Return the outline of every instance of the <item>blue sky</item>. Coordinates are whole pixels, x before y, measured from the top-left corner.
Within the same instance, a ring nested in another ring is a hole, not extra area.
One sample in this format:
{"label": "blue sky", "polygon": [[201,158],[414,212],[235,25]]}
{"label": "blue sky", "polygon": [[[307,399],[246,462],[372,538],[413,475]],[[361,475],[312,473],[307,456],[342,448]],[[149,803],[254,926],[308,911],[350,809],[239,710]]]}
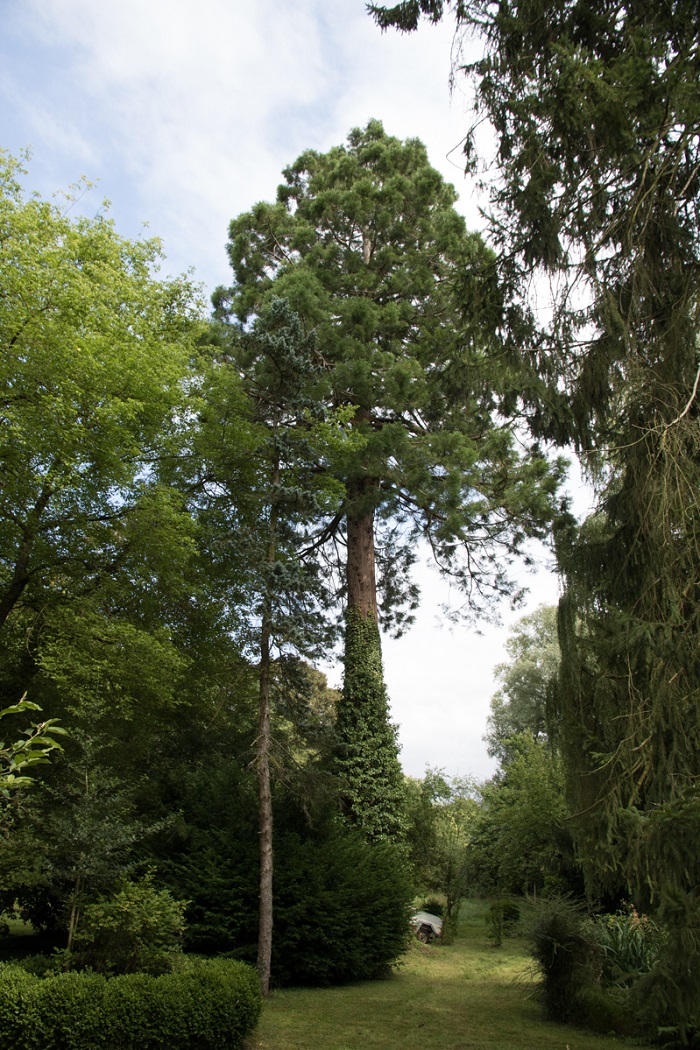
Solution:
{"label": "blue sky", "polygon": [[[363,0],[0,0],[0,145],[14,153],[30,148],[28,187],[48,196],[84,176],[97,185],[79,206],[90,215],[107,197],[119,233],[135,238],[144,229],[162,239],[168,273],[192,269],[207,293],[230,279],[225,252],[228,221],[260,200],[272,199],[283,168],[308,147],[324,151],[344,141],[349,130],[376,116],[390,134],[424,140],[432,163],[458,188],[460,207],[472,228],[480,228],[479,199],[460,169],[460,143],[467,127],[467,101],[461,87],[449,95],[451,27],[425,25],[417,35],[380,34],[366,14]],[[531,581],[534,588],[525,608],[514,614],[503,608],[503,628],[484,627],[482,636],[470,629],[442,627],[439,604],[452,597],[429,570],[421,570],[425,600],[417,625],[402,641],[385,641],[384,658],[394,720],[399,724],[404,769],[420,777],[427,766],[444,768],[448,774],[488,775],[494,770],[481,740],[494,687],[492,667],[503,658],[507,625],[538,604],[556,600],[557,582],[544,568]]]}

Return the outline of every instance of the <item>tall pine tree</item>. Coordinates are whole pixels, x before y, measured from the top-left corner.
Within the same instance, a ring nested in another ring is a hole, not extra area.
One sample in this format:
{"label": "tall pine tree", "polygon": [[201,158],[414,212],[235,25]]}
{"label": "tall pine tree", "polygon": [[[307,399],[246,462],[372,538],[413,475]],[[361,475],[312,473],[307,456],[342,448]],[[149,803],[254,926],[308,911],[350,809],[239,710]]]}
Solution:
{"label": "tall pine tree", "polygon": [[[394,734],[387,724],[379,634],[380,622],[401,628],[418,598],[408,576],[418,538],[428,542],[442,571],[461,584],[471,610],[486,611],[493,597],[512,592],[509,566],[529,537],[544,534],[559,476],[538,452],[521,457],[509,422],[497,416],[493,388],[499,381],[494,334],[501,308],[493,281],[493,257],[455,209],[456,193],[429,164],[423,144],[389,137],[377,120],[350,133],[347,144],[321,154],[309,150],[287,169],[275,203],[261,203],[231,223],[229,253],[234,272],[233,288],[219,291],[214,299],[220,316],[235,316],[245,324],[272,295],[284,295],[314,333],[325,368],[316,393],[327,406],[352,410],[351,427],[360,440],[344,455],[320,466],[341,481],[345,493],[339,512],[319,525],[316,547],[343,544],[347,617],[344,690],[339,717],[342,744],[338,762],[347,779],[347,813],[373,836],[394,835],[400,827],[400,775]],[[384,798],[382,821],[375,825],[377,798]],[[381,725],[381,741],[369,742]]]}

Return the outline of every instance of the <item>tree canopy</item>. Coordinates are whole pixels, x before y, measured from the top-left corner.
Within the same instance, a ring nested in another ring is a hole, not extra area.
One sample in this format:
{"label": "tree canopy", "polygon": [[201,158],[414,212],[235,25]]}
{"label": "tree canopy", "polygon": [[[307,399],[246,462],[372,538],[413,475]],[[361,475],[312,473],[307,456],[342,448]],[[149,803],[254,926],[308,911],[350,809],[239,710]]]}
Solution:
{"label": "tree canopy", "polygon": [[554,696],[558,680],[560,655],[557,633],[557,611],[555,606],[541,606],[517,622],[506,642],[506,649],[510,660],[495,666],[494,673],[501,686],[492,698],[485,737],[489,754],[503,762],[508,751],[508,739],[515,734],[530,732],[535,740],[553,736]]}
{"label": "tree canopy", "polygon": [[493,598],[513,591],[509,568],[529,537],[544,535],[552,516],[561,465],[551,465],[535,447],[527,456],[520,453],[512,422],[497,414],[494,387],[499,382],[495,332],[500,306],[494,282],[493,257],[455,209],[456,193],[429,164],[424,145],[416,140],[401,141],[386,134],[380,122],[372,119],[365,128],[351,130],[346,144],[322,154],[309,150],[286,170],[274,203],[261,203],[231,222],[229,248],[235,283],[215,294],[216,315],[226,324],[248,325],[273,297],[283,297],[315,338],[319,365],[309,383],[309,399],[315,398],[320,412],[346,410],[354,437],[336,456],[319,459],[318,470],[340,484],[343,496],[331,515],[319,519],[313,548],[335,565],[339,546],[346,604],[345,683],[339,710],[337,767],[346,784],[344,809],[372,835],[395,834],[400,827],[401,775],[383,680],[378,619],[402,627],[418,597],[408,577],[418,537],[427,541],[441,570],[458,580],[470,610],[487,611]]}
{"label": "tree canopy", "polygon": [[[177,494],[158,482],[158,465],[169,452],[180,422],[190,355],[200,325],[201,303],[188,280],[157,280],[158,242],[124,240],[102,212],[91,218],[72,217],[70,208],[22,194],[19,164],[3,154],[0,169],[0,415],[0,461],[3,479],[0,491],[0,628],[5,639],[3,662],[12,678],[12,660],[43,659],[56,677],[70,678],[77,689],[103,675],[109,656],[133,669],[138,651],[142,678],[164,681],[177,670],[166,633],[147,630],[150,615],[164,595],[151,574],[159,562],[159,576],[175,579],[175,566],[183,567],[192,551],[192,536]],[[106,621],[106,609],[120,613]]]}
{"label": "tree canopy", "polygon": [[500,306],[494,280],[493,257],[477,234],[470,234],[455,207],[456,193],[430,165],[422,142],[392,138],[376,120],[350,133],[347,143],[324,154],[308,151],[286,170],[274,204],[263,203],[231,222],[229,248],[235,281],[232,288],[217,291],[218,314],[247,321],[270,295],[284,296],[315,334],[324,366],[316,396],[334,406],[354,406],[353,426],[365,439],[355,452],[334,467],[346,490],[342,513],[320,536],[335,535],[343,518],[347,523],[349,605],[372,606],[375,600],[363,590],[367,564],[354,565],[353,548],[367,542],[366,529],[376,529],[384,613],[395,618],[401,591],[401,568],[411,563],[412,537],[426,538],[443,570],[458,578],[474,607],[483,610],[492,595],[512,590],[508,567],[528,536],[545,534],[560,471],[537,453],[521,458],[510,423],[495,414],[498,361],[491,358]]}

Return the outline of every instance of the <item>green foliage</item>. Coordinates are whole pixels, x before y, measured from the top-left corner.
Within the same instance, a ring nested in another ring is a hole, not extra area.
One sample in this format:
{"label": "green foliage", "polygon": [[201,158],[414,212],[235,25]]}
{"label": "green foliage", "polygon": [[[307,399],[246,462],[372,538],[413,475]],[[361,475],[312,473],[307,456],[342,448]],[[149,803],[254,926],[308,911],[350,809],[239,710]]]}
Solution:
{"label": "green foliage", "polygon": [[0,964],[0,1031],[3,1044],[9,1047],[19,1047],[25,1036],[25,1029],[24,998],[35,985],[36,978],[22,967],[15,965]]}
{"label": "green foliage", "polygon": [[101,974],[69,973],[37,979],[12,966],[0,968],[0,1041],[19,1050],[35,1050],[40,1046],[60,1047],[64,1050],[93,1050],[97,1045],[105,1050],[160,1050],[199,1047],[203,1050],[236,1050],[256,1025],[261,1005],[257,976],[251,968],[234,961],[199,962],[181,973],[152,977],[140,973],[105,979]]}
{"label": "green foliage", "polygon": [[521,458],[509,425],[495,414],[494,388],[506,381],[499,369],[495,333],[501,312],[491,255],[478,235],[468,233],[455,205],[456,193],[429,164],[424,145],[415,139],[401,141],[387,134],[379,121],[371,119],[365,128],[352,129],[346,143],[323,154],[308,150],[286,169],[275,203],[262,202],[230,223],[229,253],[234,273],[234,287],[216,291],[217,316],[247,322],[273,298],[283,297],[316,337],[324,359],[313,389],[320,404],[353,409],[352,428],[357,440],[324,464],[326,472],[342,484],[344,497],[339,514],[319,528],[319,545],[332,541],[345,518],[371,517],[375,528],[380,597],[379,622],[402,630],[410,620],[418,596],[408,577],[415,539],[428,537],[442,569],[461,582],[471,609],[484,608],[493,594],[511,593],[508,564],[527,536],[542,535],[561,473],[536,450]]}
{"label": "green foliage", "polygon": [[543,998],[547,1015],[555,1020],[568,1021],[600,1031],[615,1031],[620,1034],[653,1037],[664,1032],[679,1039],[665,1045],[686,1045],[696,1016],[687,1016],[687,989],[672,984],[663,960],[673,958],[668,954],[667,935],[660,926],[631,907],[618,913],[587,916],[584,907],[570,898],[558,898],[540,904],[531,935],[532,952],[543,979]]}
{"label": "green foliage", "polygon": [[519,620],[511,632],[506,644],[510,662],[497,665],[493,672],[502,685],[491,700],[485,740],[489,754],[504,764],[508,761],[508,738],[528,731],[536,739],[545,737],[554,742],[556,738],[553,725],[554,707],[554,692],[558,676],[560,656],[557,634],[557,614],[555,606],[540,606],[537,610]]}
{"label": "green foliage", "polygon": [[166,780],[168,805],[180,811],[177,822],[151,844],[150,855],[162,881],[176,898],[188,900],[184,945],[186,951],[208,954],[235,951],[248,961],[254,956],[257,933],[258,879],[258,834],[255,786],[249,770],[242,770],[229,754],[217,754],[213,745],[205,761],[197,754],[183,768],[171,771],[172,780]]}
{"label": "green foliage", "polygon": [[520,920],[520,910],[516,902],[506,899],[498,899],[490,903],[486,918],[486,925],[494,943],[497,947],[501,946],[504,937],[512,933]]}
{"label": "green foliage", "polygon": [[100,1044],[105,1018],[104,1002],[105,990],[105,981],[100,975],[88,973],[64,973],[39,979],[23,999],[24,1020],[23,1035],[19,1042],[19,1047],[44,1046],[57,1046],[85,1048]]}
{"label": "green foliage", "polygon": [[418,904],[417,909],[439,917],[443,916],[445,907],[443,902],[433,897],[428,897]]}
{"label": "green foliage", "polygon": [[[275,867],[274,874],[275,916],[271,973],[274,984],[323,983],[374,977],[400,954],[406,942],[409,911],[414,889],[405,857],[383,842],[368,844],[362,835],[338,819],[334,780],[324,773],[302,784],[297,778],[275,780]],[[181,822],[160,841],[154,859],[160,876],[175,896],[189,898],[185,947],[189,950],[224,954],[254,962],[257,944],[258,872],[258,835],[254,783],[249,771],[236,770],[228,755],[219,761],[202,763],[199,770],[190,769],[177,776],[173,803],[183,808]]]}
{"label": "green foliage", "polygon": [[[533,433],[585,450],[585,468],[596,489],[597,510],[581,528],[563,527],[558,538],[558,560],[567,584],[561,619],[562,665],[559,722],[580,852],[592,891],[621,889],[653,909],[672,939],[689,947],[655,969],[660,993],[679,1017],[679,995],[693,1017],[700,992],[698,950],[686,930],[697,929],[698,807],[700,696],[697,643],[700,626],[700,476],[698,450],[698,299],[700,188],[700,99],[693,87],[697,76],[698,8],[693,0],[609,2],[520,0],[505,7],[482,0],[413,0],[378,12],[381,24],[413,29],[422,14],[437,19],[450,9],[462,34],[475,30],[485,44],[481,58],[463,68],[474,84],[477,115],[492,122],[499,179],[492,182],[494,244],[502,253],[502,282],[512,355],[527,371],[513,401],[520,401]],[[554,290],[549,310],[540,310],[538,277],[548,277]],[[467,164],[473,170],[479,165],[474,128],[467,140]]]}
{"label": "green foliage", "polygon": [[71,958],[71,965],[85,966],[102,973],[123,973],[142,972],[152,974],[166,972],[172,967],[173,957],[180,949],[185,926],[184,915],[187,902],[175,900],[168,890],[154,887],[152,875],[146,875],[140,881],[126,882],[113,896],[90,903],[84,907],[78,932],[74,941],[76,956]]}
{"label": "green foliage", "polygon": [[546,741],[533,739],[532,734],[524,733],[507,741],[512,758],[506,767],[482,788],[482,801],[471,825],[468,853],[468,877],[471,884],[488,893],[548,893],[580,889],[581,875],[574,854],[562,763]]}
{"label": "green foliage", "polygon": [[[32,777],[27,775],[28,767],[46,763],[52,751],[62,750],[61,744],[54,737],[65,734],[66,730],[58,726],[55,719],[49,719],[40,723],[33,723],[21,734],[24,738],[8,744],[0,741],[0,797],[8,799],[12,791],[20,787],[24,787],[32,783]],[[42,709],[36,704],[27,700],[25,694],[17,703],[0,711],[0,719],[10,715],[23,714],[27,711],[37,711]]]}
{"label": "green foliage", "polygon": [[394,840],[400,837],[405,826],[405,794],[402,770],[399,763],[396,729],[388,723],[388,701],[383,676],[379,630],[372,617],[363,618],[358,610],[350,609],[347,614],[345,649],[345,673],[341,698],[337,706],[335,770],[339,778],[343,812],[371,841]]}
{"label": "green foliage", "polygon": [[137,777],[130,784],[123,767],[117,773],[110,768],[109,753],[115,741],[97,743],[76,730],[59,762],[53,764],[51,773],[58,783],[43,785],[11,835],[0,843],[0,859],[3,875],[0,893],[5,907],[12,907],[17,900],[22,917],[31,921],[36,929],[64,934],[68,949],[72,948],[84,904],[103,894],[115,893],[120,882],[134,866],[136,850],[143,848],[146,839],[162,829],[163,821],[147,822],[140,818],[136,801]]}
{"label": "green foliage", "polygon": [[3,423],[0,451],[4,474],[0,511],[0,625],[13,613],[30,626],[35,616],[87,590],[85,586],[121,569],[125,549],[124,521],[151,487],[151,465],[157,449],[164,451],[167,430],[174,430],[174,414],[182,404],[187,357],[199,324],[197,296],[187,281],[157,281],[152,274],[159,258],[158,242],[140,239],[132,243],[118,236],[107,217],[71,218],[70,209],[34,197],[25,199],[18,181],[19,165],[4,153],[0,156],[0,271],[4,293],[0,305],[0,397]]}
{"label": "green foliage", "polygon": [[[422,781],[407,779],[407,825],[406,840],[416,882],[420,888],[432,890],[444,895],[445,922],[443,926],[443,943],[451,939],[456,931],[460,902],[467,891],[468,852],[472,823],[478,810],[479,788],[470,778],[446,778],[443,771],[428,769]],[[424,905],[422,910],[433,911],[429,906]],[[432,913],[443,915],[442,906],[440,911]]]}
{"label": "green foliage", "polygon": [[341,826],[320,839],[285,836],[278,844],[277,858],[275,938],[273,949],[272,969],[275,980],[284,984],[331,984],[382,977],[406,949],[413,891],[402,852],[391,843],[384,841],[367,842],[362,835]]}
{"label": "green foliage", "polygon": [[586,996],[596,986],[597,968],[597,951],[585,931],[585,912],[581,904],[568,897],[559,897],[540,904],[537,915],[530,932],[531,952],[542,977],[542,996],[546,1017],[561,1022],[587,1023],[586,1008]]}
{"label": "green foliage", "polygon": [[591,931],[600,954],[601,970],[601,981],[604,986],[629,986],[651,971],[657,960],[662,940],[662,933],[657,924],[647,916],[641,915],[633,908],[613,914],[596,916],[591,921]]}

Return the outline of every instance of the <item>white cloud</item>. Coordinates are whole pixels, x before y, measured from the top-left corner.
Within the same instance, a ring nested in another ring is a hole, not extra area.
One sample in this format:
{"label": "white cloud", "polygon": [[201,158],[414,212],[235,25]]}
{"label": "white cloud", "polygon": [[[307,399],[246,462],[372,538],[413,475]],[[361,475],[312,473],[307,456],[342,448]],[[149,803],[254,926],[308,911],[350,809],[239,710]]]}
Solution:
{"label": "white cloud", "polygon": [[[118,207],[118,176],[130,182],[139,223],[147,218],[179,270],[192,262],[210,286],[227,277],[223,248],[229,219],[255,202],[273,196],[283,167],[307,147],[325,149],[344,140],[349,128],[378,116],[392,135],[422,137],[433,161],[464,195],[463,207],[477,218],[459,167],[445,158],[459,144],[465,121],[460,102],[450,102],[448,89],[450,34],[448,27],[428,27],[417,38],[378,33],[359,0],[328,4],[326,0],[299,0],[293,5],[267,0],[253,4],[224,0],[149,0],[31,0],[21,6],[23,32],[56,57],[62,88],[56,95],[47,84],[39,90],[48,123],[62,129],[69,149],[69,133],[91,144],[99,176],[108,182],[106,191]],[[39,123],[34,124],[37,147],[54,148]],[[91,155],[80,149],[83,161]]]}

